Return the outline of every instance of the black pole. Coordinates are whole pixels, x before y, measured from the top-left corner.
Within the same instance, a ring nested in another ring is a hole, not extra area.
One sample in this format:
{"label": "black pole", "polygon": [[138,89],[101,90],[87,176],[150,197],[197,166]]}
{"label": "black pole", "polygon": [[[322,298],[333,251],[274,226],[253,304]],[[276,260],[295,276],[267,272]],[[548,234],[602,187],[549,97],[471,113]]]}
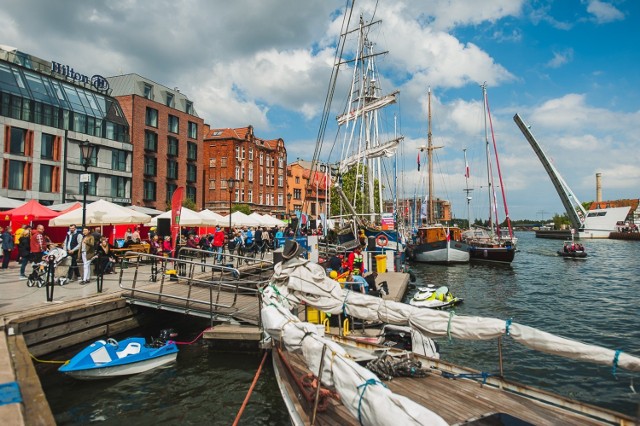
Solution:
{"label": "black pole", "polygon": [[[82,228],[84,229],[86,225],[86,206],[87,198],[88,186],[88,182],[86,181],[84,182],[83,199],[83,207],[82,224]],[[86,180],[87,169],[88,171],[88,167],[85,163],[85,178]]]}

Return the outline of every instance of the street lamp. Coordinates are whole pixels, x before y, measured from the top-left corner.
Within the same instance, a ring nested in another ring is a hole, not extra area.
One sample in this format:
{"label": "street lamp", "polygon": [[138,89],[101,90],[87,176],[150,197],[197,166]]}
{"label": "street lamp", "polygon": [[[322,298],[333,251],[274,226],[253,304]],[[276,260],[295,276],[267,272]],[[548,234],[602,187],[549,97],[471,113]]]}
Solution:
{"label": "street lamp", "polygon": [[88,141],[90,140],[86,140],[80,143],[82,159],[82,164],[84,167],[84,171],[85,173],[80,176],[80,180],[83,184],[83,206],[82,225],[83,229],[86,225],[86,206],[88,187],[92,176],[88,173],[88,169],[90,162],[95,146]]}
{"label": "street lamp", "polygon": [[287,219],[290,220],[290,207],[292,196],[291,192],[290,194],[289,192],[287,195],[288,204],[287,202]]}
{"label": "street lamp", "polygon": [[230,204],[229,209],[229,240],[231,240],[232,234],[232,220],[231,216],[232,212],[232,196],[235,185],[235,184],[239,182],[238,180],[233,178],[229,178],[227,181],[228,187]]}

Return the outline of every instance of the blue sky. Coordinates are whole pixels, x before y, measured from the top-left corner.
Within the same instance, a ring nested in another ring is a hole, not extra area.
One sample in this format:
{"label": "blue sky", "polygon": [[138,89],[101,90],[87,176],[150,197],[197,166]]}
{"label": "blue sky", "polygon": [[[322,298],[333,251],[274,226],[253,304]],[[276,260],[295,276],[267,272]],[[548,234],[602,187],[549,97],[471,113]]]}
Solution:
{"label": "blue sky", "polygon": [[[479,84],[486,80],[511,218],[547,219],[564,209],[539,161],[513,122],[513,114],[520,113],[581,202],[595,199],[595,172],[602,172],[604,199],[640,197],[640,139],[638,27],[640,20],[640,2],[629,0],[580,0],[546,1],[502,0],[457,0],[378,1],[375,18],[383,20],[374,34],[378,49],[390,51],[379,62],[385,91],[400,90],[400,102],[389,111],[398,114],[404,141],[401,150],[402,192],[410,196],[421,190],[422,177],[416,171],[416,149],[426,141],[426,90],[432,88],[434,143],[445,146],[437,154],[436,195],[451,200],[455,216],[466,217],[463,148],[468,150],[474,193],[472,217],[484,216],[481,169],[483,150]],[[172,88],[177,87],[193,101],[200,116],[213,127],[238,127],[252,124],[259,138],[284,138],[291,162],[298,158],[311,159],[345,2],[340,0],[294,2],[282,0],[248,1],[153,1],[6,0],[0,13],[0,43],[43,58],[71,65],[84,74],[115,75],[134,72]],[[361,14],[370,21],[376,3],[371,0],[356,1],[354,20]],[[336,100],[345,96],[346,80],[340,79]],[[332,142],[336,126],[331,121],[326,138]],[[330,117],[335,117],[343,106],[336,104]]]}

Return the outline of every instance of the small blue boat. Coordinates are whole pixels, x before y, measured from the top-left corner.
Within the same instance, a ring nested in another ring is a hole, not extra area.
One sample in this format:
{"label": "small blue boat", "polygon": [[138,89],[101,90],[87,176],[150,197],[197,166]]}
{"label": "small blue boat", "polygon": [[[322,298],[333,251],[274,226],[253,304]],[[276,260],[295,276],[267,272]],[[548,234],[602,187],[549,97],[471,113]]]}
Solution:
{"label": "small blue boat", "polygon": [[169,340],[155,339],[149,345],[143,337],[131,337],[118,342],[114,339],[98,340],[85,348],[59,369],[59,371],[77,379],[88,380],[115,377],[141,373],[176,361],[178,350],[176,343]]}

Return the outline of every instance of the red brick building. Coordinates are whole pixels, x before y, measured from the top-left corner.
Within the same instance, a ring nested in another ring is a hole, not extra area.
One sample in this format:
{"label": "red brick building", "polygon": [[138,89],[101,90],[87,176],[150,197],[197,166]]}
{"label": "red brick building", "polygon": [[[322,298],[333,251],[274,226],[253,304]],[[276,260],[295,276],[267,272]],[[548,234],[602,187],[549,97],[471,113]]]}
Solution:
{"label": "red brick building", "polygon": [[202,161],[198,161],[202,153],[204,125],[204,120],[198,117],[191,101],[177,89],[170,89],[134,73],[107,78],[112,90],[112,94],[118,101],[130,125],[130,138],[133,145],[131,199],[131,204],[166,211],[176,188],[180,186],[185,187],[185,197],[193,200],[198,209],[203,208],[202,187]]}
{"label": "red brick building", "polygon": [[[204,172],[204,180],[206,187],[204,191],[204,204],[206,208],[221,214],[229,214],[230,196],[234,203],[247,204],[253,212],[275,216],[281,218],[285,216],[286,178],[286,151],[283,139],[266,140],[256,137],[252,126],[232,129],[205,129],[203,146]],[[237,180],[232,191],[229,191],[228,183],[229,179]]]}
{"label": "red brick building", "polygon": [[316,170],[312,173],[313,164],[309,161],[297,160],[287,167],[288,204],[287,209],[290,213],[299,212],[305,213],[311,219],[318,219],[320,215],[326,213],[328,198],[328,190],[331,186],[329,176],[319,167],[315,167]]}

